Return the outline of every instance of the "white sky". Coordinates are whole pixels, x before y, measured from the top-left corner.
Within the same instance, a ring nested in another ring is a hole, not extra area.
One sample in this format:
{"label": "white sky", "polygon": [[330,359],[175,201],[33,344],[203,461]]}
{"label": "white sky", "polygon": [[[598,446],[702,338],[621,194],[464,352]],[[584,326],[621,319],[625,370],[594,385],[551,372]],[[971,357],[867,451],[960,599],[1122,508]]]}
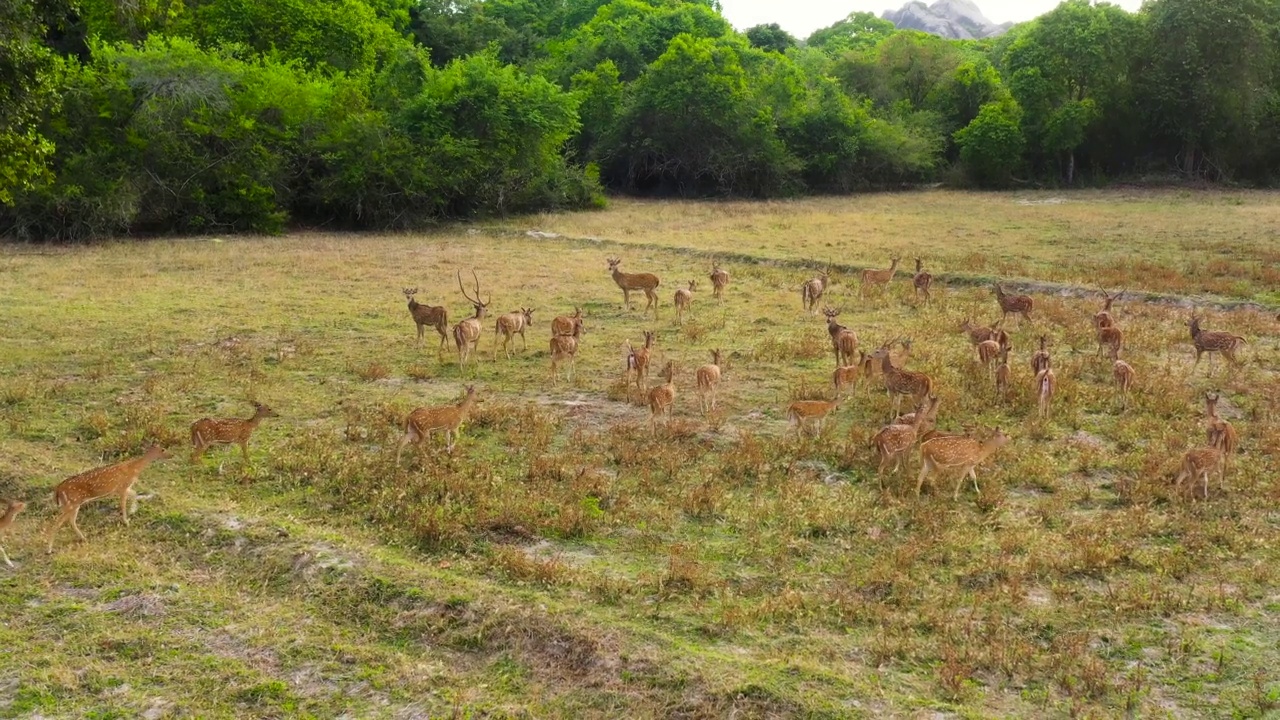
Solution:
{"label": "white sky", "polygon": [[[854,11],[873,12],[878,18],[886,9],[896,9],[905,4],[906,0],[803,0],[721,0],[724,16],[740,31],[755,25],[776,22],[791,34],[803,39],[817,29],[831,25]],[[976,0],[977,4],[987,18],[998,24],[1009,21],[1019,22],[1031,19],[1054,8],[1060,0]],[[1110,0],[1130,11],[1137,11],[1142,0]],[[925,0],[929,5],[933,0]]]}

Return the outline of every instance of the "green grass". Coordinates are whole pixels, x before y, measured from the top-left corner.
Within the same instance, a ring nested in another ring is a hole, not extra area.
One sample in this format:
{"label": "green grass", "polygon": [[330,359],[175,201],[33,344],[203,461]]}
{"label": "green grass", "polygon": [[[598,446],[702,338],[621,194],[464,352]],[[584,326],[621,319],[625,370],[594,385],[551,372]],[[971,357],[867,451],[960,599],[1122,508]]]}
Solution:
{"label": "green grass", "polygon": [[[428,235],[163,240],[70,249],[4,248],[0,261],[7,320],[0,333],[0,495],[31,502],[3,543],[20,567],[1,574],[0,717],[338,717],[644,717],[911,716],[931,710],[970,716],[1264,716],[1280,704],[1275,458],[1276,318],[1253,309],[1207,313],[1206,326],[1247,336],[1244,367],[1193,370],[1185,308],[1121,301],[1115,311],[1140,380],[1129,412],[1121,413],[1089,330],[1099,300],[1039,294],[1032,324],[1011,320],[1015,393],[999,403],[957,326],[967,316],[987,323],[999,317],[988,289],[936,286],[933,306],[917,307],[903,278],[882,297],[860,302],[856,277],[837,273],[827,299],[867,347],[899,334],[914,341],[907,365],[935,378],[944,430],[1003,428],[1014,440],[978,470],[982,490],[951,501],[952,478],[914,498],[916,460],[881,494],[868,440],[890,415],[885,393],[860,385],[818,438],[796,438],[784,421],[790,399],[828,394],[833,363],[824,322],[801,311],[797,287],[811,272],[787,264],[736,260],[724,303],[699,290],[684,326],[677,326],[670,295],[688,279],[705,280],[713,251],[802,263],[876,264],[871,249],[910,251],[911,222],[944,237],[977,222],[956,208],[981,205],[1023,279],[1071,283],[1074,273],[1023,213],[1072,211],[1082,237],[1109,226],[1123,207],[1137,225],[1163,205],[1169,249],[1143,254],[1161,272],[1133,273],[1133,290],[1200,292],[1177,280],[1196,262],[1203,216],[1236,214],[1241,258],[1266,253],[1268,197],[1070,194],[1062,205],[1015,205],[1012,196],[916,194],[764,205],[622,203],[600,214],[511,220],[504,225],[643,244],[638,248],[466,228]],[[486,321],[478,365],[459,372],[452,350],[438,361],[432,332],[419,348],[400,288],[418,285],[422,302],[448,304],[453,324],[465,310],[454,273],[475,268],[496,313],[536,307],[528,351],[492,362],[493,320]],[[141,508],[128,528],[108,501],[85,507],[86,544],[65,530],[48,558],[39,535],[52,515],[51,486],[71,473],[141,451],[153,439],[173,444],[180,456],[143,473]],[[1225,484],[1204,503],[1170,487],[1181,452],[1204,442],[1201,394],[1218,388],[1243,444]],[[659,331],[652,381],[667,358],[678,364],[675,419],[651,433],[646,408],[621,385],[624,347],[648,329]],[[413,407],[454,401],[469,382],[485,397],[450,457],[440,438],[393,465],[400,421]],[[186,427],[200,416],[251,414],[251,400],[276,409],[250,441],[251,466],[223,447],[194,467],[185,462]],[[550,318],[577,306],[587,317],[576,382],[551,385],[546,343]],[[622,253],[624,270],[662,276],[660,320],[622,309],[604,260]],[[1050,422],[1036,421],[1027,360],[1039,334],[1048,334],[1061,384]],[[730,356],[717,414],[700,417],[692,376],[716,346]],[[937,249],[928,257],[936,274],[1005,275],[1006,265],[963,264],[964,248]],[[759,228],[808,223],[762,250],[734,233],[734,215]],[[828,257],[816,248],[864,239],[871,250]],[[846,204],[869,221],[837,231]],[[1110,240],[1094,246],[1099,257],[1122,257],[1123,247]],[[1237,296],[1258,299],[1265,284],[1256,275]]]}

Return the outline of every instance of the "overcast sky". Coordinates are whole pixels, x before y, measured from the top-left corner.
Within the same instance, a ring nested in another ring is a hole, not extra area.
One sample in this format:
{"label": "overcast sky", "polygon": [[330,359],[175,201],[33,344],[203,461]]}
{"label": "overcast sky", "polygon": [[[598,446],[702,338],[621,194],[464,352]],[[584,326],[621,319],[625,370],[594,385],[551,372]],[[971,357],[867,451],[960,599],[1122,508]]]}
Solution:
{"label": "overcast sky", "polygon": [[[721,0],[724,16],[740,31],[758,24],[776,22],[793,35],[803,39],[817,29],[831,25],[854,11],[867,11],[879,16],[886,10],[901,7],[907,0],[783,0]],[[1060,0],[975,0],[983,13],[996,24],[1011,21],[1018,22],[1031,19],[1055,7]],[[1110,0],[1131,11],[1136,11],[1142,0]]]}

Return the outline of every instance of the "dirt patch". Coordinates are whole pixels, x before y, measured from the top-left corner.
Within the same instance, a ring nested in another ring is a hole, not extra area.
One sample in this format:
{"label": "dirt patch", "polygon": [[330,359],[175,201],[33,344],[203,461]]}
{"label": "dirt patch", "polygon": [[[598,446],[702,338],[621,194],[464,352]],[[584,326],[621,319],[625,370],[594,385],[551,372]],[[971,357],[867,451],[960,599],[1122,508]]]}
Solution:
{"label": "dirt patch", "polygon": [[144,593],[142,594],[124,596],[114,601],[101,606],[100,609],[105,612],[112,612],[131,617],[161,617],[167,613],[164,601],[160,597],[150,594]]}
{"label": "dirt patch", "polygon": [[631,404],[583,394],[575,394],[567,397],[538,396],[535,400],[540,406],[561,408],[560,416],[566,424],[574,428],[594,432],[603,432],[619,424],[644,423],[648,421],[649,413],[644,409]]}

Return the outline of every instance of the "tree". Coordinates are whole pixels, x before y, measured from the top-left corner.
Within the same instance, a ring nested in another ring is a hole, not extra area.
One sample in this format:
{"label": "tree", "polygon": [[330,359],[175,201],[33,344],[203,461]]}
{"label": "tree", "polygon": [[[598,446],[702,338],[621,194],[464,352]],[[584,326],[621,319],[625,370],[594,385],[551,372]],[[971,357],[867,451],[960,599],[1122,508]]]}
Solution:
{"label": "tree", "polygon": [[47,29],[45,18],[36,14],[33,3],[0,3],[0,159],[0,204],[10,204],[17,193],[48,177],[47,164],[55,146],[35,128],[37,119],[55,110],[59,102],[57,83],[60,67],[58,59],[42,42]]}
{"label": "tree", "polygon": [[744,32],[745,35],[752,46],[764,50],[784,53],[789,49],[797,46],[798,42],[796,38],[784,30],[776,23],[755,25]]}
{"label": "tree", "polygon": [[960,150],[960,158],[966,173],[977,185],[984,187],[1002,187],[1008,184],[1012,173],[1020,165],[1024,142],[1019,123],[1020,110],[1013,100],[985,104],[975,119],[953,135]]}
{"label": "tree", "polygon": [[832,55],[836,55],[852,50],[865,50],[875,46],[882,40],[895,32],[895,27],[892,22],[879,18],[868,12],[853,12],[843,19],[828,27],[817,30],[810,35],[806,42],[808,46],[817,48]]}

